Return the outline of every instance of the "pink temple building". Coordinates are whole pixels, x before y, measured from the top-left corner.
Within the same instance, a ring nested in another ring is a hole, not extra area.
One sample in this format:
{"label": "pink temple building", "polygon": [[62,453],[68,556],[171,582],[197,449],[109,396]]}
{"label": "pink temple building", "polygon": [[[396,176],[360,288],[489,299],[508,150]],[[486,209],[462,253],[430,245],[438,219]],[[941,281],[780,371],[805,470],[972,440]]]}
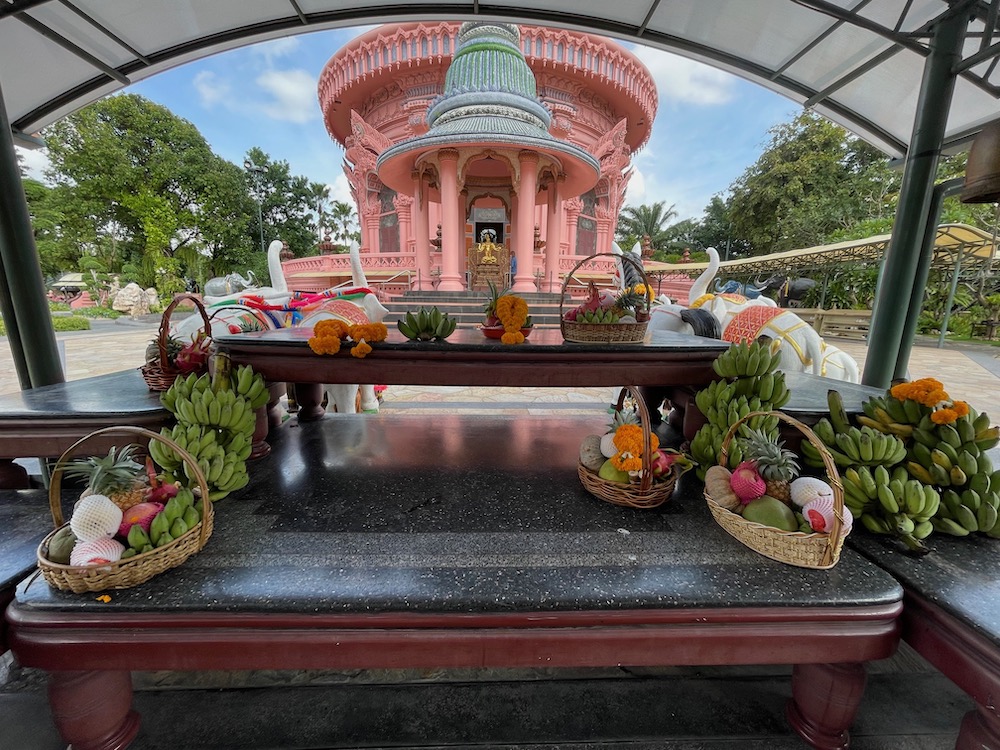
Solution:
{"label": "pink temple building", "polygon": [[[392,295],[409,289],[451,291],[486,288],[488,281],[512,286],[515,291],[560,291],[563,277],[586,255],[609,252],[630,175],[631,155],[648,141],[657,107],[657,92],[650,74],[634,55],[611,41],[581,32],[509,24],[444,22],[383,25],[354,40],[329,59],[318,81],[319,99],[327,130],[345,150],[344,166],[360,218],[362,259],[368,279]],[[322,255],[285,261],[283,270],[295,289],[314,290],[330,287],[351,277],[347,255]]]}

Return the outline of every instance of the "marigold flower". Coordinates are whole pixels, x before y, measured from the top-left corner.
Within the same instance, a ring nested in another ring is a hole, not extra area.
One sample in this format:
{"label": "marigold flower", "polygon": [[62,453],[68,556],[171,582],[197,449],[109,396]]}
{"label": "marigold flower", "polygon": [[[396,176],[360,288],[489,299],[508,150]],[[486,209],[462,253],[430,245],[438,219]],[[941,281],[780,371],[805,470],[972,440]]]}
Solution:
{"label": "marigold flower", "polygon": [[372,347],[362,338],[351,350],[352,357],[363,358],[372,351]]}
{"label": "marigold flower", "polygon": [[315,336],[309,339],[308,344],[314,353],[319,354],[336,354],[341,349],[341,341],[339,337],[333,336]]}
{"label": "marigold flower", "polygon": [[524,335],[518,330],[506,331],[501,337],[501,343],[514,345],[523,343],[525,339]]}
{"label": "marigold flower", "polygon": [[[528,305],[522,298],[516,295],[508,294],[500,297],[496,303],[496,315],[507,333],[519,332],[526,322],[528,313]],[[521,341],[504,341],[502,336],[503,343],[520,343],[524,340],[522,335]]]}
{"label": "marigold flower", "polygon": [[[641,457],[643,450],[643,430],[639,425],[633,424],[623,424],[616,430],[613,442],[616,448],[620,452],[626,452]],[[650,448],[651,452],[657,450],[659,446],[658,439],[655,434],[650,434]]]}
{"label": "marigold flower", "polygon": [[350,326],[348,333],[351,338],[356,341],[364,340],[377,343],[386,339],[388,335],[387,327],[382,323],[369,323],[365,324],[359,324]]}
{"label": "marigold flower", "polygon": [[956,421],[959,415],[951,408],[943,408],[933,411],[931,414],[931,420],[936,424],[942,425],[945,424],[950,424]]}
{"label": "marigold flower", "polygon": [[637,472],[642,470],[642,459],[628,452],[621,452],[612,457],[612,464],[621,471],[632,472]]}
{"label": "marigold flower", "polygon": [[314,327],[314,336],[334,336],[339,339],[343,339],[348,335],[349,327],[344,321],[337,319],[326,319],[318,322]]}
{"label": "marigold flower", "polygon": [[953,410],[955,411],[959,418],[967,416],[969,413],[969,406],[967,402],[961,401],[956,401],[953,405]]}

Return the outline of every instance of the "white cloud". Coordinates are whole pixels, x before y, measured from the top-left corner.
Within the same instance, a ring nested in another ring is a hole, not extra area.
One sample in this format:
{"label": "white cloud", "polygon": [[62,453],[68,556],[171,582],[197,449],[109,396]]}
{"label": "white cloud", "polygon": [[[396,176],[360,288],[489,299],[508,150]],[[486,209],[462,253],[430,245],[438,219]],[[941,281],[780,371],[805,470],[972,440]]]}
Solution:
{"label": "white cloud", "polygon": [[267,64],[270,65],[277,59],[290,56],[298,50],[300,46],[300,39],[290,36],[261,43],[253,46],[252,50],[254,54],[264,58]]}
{"label": "white cloud", "polygon": [[20,147],[16,147],[17,154],[21,156],[22,160],[27,176],[33,179],[44,182],[45,178],[43,173],[50,165],[46,149],[27,149]]}
{"label": "white cloud", "polygon": [[722,105],[728,103],[733,97],[736,78],[728,73],[708,66],[699,62],[660,50],[642,46],[634,47],[633,52],[649,70],[655,80],[660,99],[660,106],[674,106],[678,104],[709,105]]}
{"label": "white cloud", "polygon": [[354,199],[350,190],[350,185],[345,174],[341,173],[332,183],[328,184],[331,202],[336,201],[340,201],[352,206],[354,206]]}
{"label": "white cloud", "polygon": [[204,70],[198,72],[193,79],[193,85],[199,97],[201,103],[205,108],[210,109],[217,103],[230,101],[231,95],[231,88],[228,82],[221,79],[212,71]]}
{"label": "white cloud", "polygon": [[283,71],[271,70],[260,74],[256,79],[256,84],[271,97],[272,101],[263,103],[260,108],[262,112],[273,119],[297,123],[304,123],[319,117],[319,106],[317,102],[317,79],[305,70],[297,69]]}

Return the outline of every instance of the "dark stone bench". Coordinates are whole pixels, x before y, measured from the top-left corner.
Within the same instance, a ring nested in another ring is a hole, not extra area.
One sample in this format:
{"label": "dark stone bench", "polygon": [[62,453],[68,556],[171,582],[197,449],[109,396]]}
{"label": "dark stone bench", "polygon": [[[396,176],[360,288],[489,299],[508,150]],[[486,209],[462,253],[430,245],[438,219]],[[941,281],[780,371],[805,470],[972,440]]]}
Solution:
{"label": "dark stone bench", "polygon": [[884,538],[865,534],[849,536],[849,545],[895,577],[904,588],[904,609],[901,618],[902,636],[907,643],[970,696],[977,703],[977,710],[968,713],[962,723],[956,746],[957,750],[1000,750],[1000,715],[997,701],[1000,696],[1000,541],[977,534],[963,539],[935,534],[924,542],[932,551],[921,557],[905,555]]}
{"label": "dark stone bench", "polygon": [[249,487],[219,504],[210,544],[183,564],[135,588],[110,592],[110,602],[50,589],[42,579],[20,587],[7,612],[12,648],[21,665],[49,670],[52,715],[66,742],[96,750],[126,747],[138,729],[139,717],[132,708],[130,670],[377,669],[496,667],[581,667],[793,664],[787,729],[818,749],[844,748],[865,684],[864,662],[889,657],[896,649],[902,592],[896,580],[848,549],[833,572],[795,568],[762,558],[729,536],[712,520],[698,482],[687,476],[672,501],[652,511],[635,511],[596,499],[586,492],[577,477],[578,448],[584,435],[604,429],[605,417],[511,418],[448,415],[430,424],[424,416],[342,415],[307,423],[289,422],[273,432],[271,456],[253,464]]}
{"label": "dark stone bench", "polygon": [[[138,370],[134,369],[32,389],[0,397],[0,488],[29,487],[27,472],[12,460],[19,458],[57,458],[78,439],[97,429],[113,426],[136,426],[158,432],[161,427],[170,423],[173,417],[160,403],[159,394],[150,391]],[[115,436],[96,439],[86,445],[89,453],[107,451],[116,441]]]}

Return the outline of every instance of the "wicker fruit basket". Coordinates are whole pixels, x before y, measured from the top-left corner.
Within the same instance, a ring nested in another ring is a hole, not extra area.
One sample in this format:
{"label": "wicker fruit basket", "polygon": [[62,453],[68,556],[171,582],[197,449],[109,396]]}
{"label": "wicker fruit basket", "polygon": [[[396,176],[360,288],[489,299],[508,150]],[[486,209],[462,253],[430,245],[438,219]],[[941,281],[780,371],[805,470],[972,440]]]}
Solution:
{"label": "wicker fruit basket", "polygon": [[[214,511],[205,477],[194,457],[169,438],[138,427],[115,426],[94,431],[80,439],[64,452],[53,469],[49,490],[50,509],[55,529],[42,540],[37,549],[37,563],[43,578],[55,588],[76,593],[95,592],[132,587],[145,582],[156,575],[181,564],[189,557],[202,549],[211,535],[214,521]],[[75,566],[56,563],[48,559],[48,545],[57,532],[64,528],[61,504],[61,492],[62,476],[68,460],[90,439],[111,433],[131,435],[163,442],[179,455],[195,474],[203,503],[203,509],[201,521],[175,540],[153,550],[113,563],[83,566]]]}
{"label": "wicker fruit basket", "polygon": [[574,274],[583,264],[595,258],[604,257],[619,259],[635,268],[643,277],[647,290],[650,284],[641,263],[630,254],[598,253],[580,260],[564,279],[560,301],[560,328],[565,341],[580,343],[640,343],[644,340],[648,323],[651,300],[645,294],[645,307],[636,311],[637,323],[588,323],[565,320],[563,306],[567,293],[567,285]]}
{"label": "wicker fruit basket", "polygon": [[740,515],[724,508],[712,498],[707,489],[704,494],[711,512],[715,519],[724,530],[747,546],[765,557],[794,566],[818,569],[830,569],[837,563],[843,546],[845,535],[841,533],[844,515],[843,488],[834,460],[822,442],[809,427],[784,413],[776,411],[752,412],[732,425],[724,439],[719,456],[719,465],[728,466],[728,448],[740,425],[756,415],[774,416],[798,429],[820,453],[834,497],[834,521],[829,533],[809,533],[784,531],[747,520]]}
{"label": "wicker fruit basket", "polygon": [[637,409],[643,434],[642,468],[639,482],[631,483],[622,483],[605,480],[582,464],[578,464],[578,475],[584,487],[595,497],[617,505],[639,509],[653,509],[663,504],[672,496],[676,483],[676,472],[672,471],[668,477],[661,481],[654,481],[651,465],[652,457],[650,423],[649,413],[639,392],[634,387],[624,387],[619,394],[615,409],[620,412],[625,406],[626,397],[630,396]]}
{"label": "wicker fruit basket", "polygon": [[159,355],[157,359],[147,363],[139,369],[150,390],[155,391],[167,391],[181,371],[170,364],[167,348],[171,315],[180,302],[187,301],[193,302],[203,321],[203,332],[206,338],[211,338],[211,322],[205,307],[202,302],[196,295],[188,294],[180,294],[175,296],[162,314],[157,341]]}

